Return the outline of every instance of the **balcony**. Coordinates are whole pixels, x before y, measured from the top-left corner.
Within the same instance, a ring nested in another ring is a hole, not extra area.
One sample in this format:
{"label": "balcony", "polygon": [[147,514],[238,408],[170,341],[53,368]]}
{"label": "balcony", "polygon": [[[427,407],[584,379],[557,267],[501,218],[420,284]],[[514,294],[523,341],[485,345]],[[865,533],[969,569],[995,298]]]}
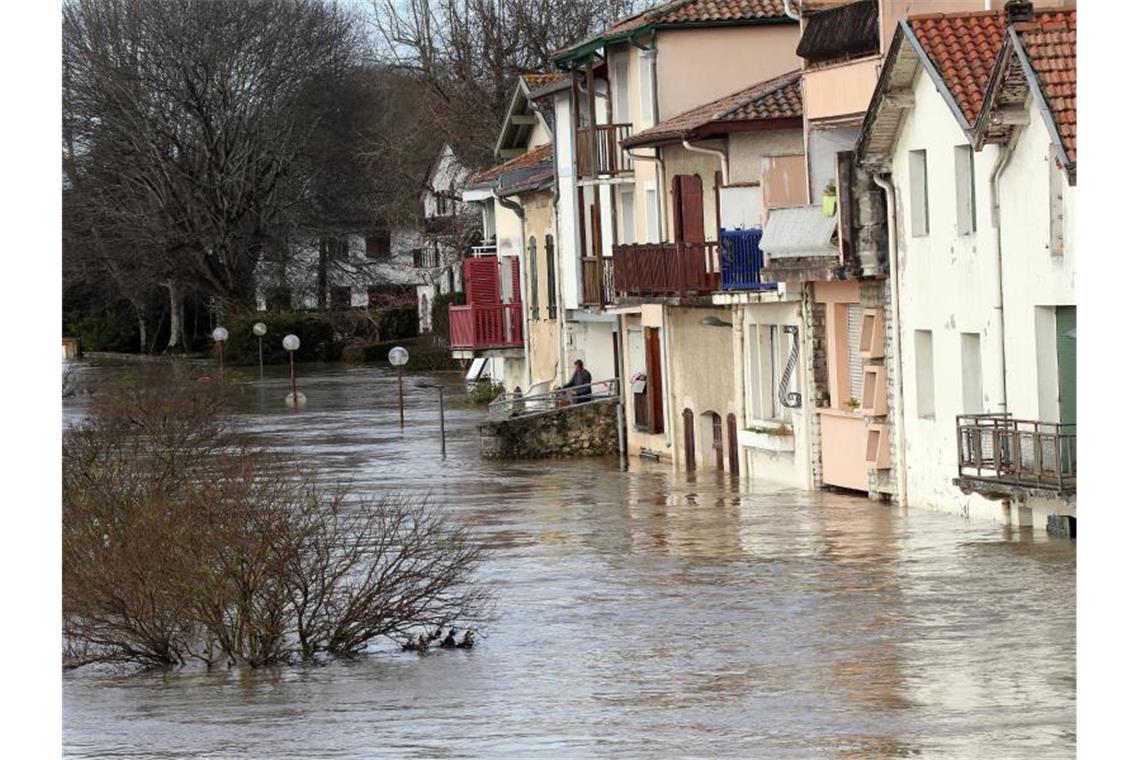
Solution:
{"label": "balcony", "polygon": [[483,241],[477,244],[472,245],[470,249],[470,255],[475,257],[488,256],[493,256],[497,255],[497,244],[496,240],[493,236],[491,239]]}
{"label": "balcony", "polygon": [[633,170],[632,159],[621,149],[620,142],[630,136],[632,125],[627,123],[621,124],[603,124],[577,130],[576,139],[577,175],[578,179],[591,179],[632,175]]}
{"label": "balcony", "polygon": [[1007,414],[959,415],[957,421],[959,478],[955,482],[963,491],[980,493],[993,497],[1036,495],[1070,495],[1076,493],[1076,424],[1013,419]]}
{"label": "balcony", "polygon": [[614,303],[614,266],[612,257],[595,257],[582,259],[583,294],[582,303],[588,306],[602,307]]}
{"label": "balcony", "polygon": [[764,265],[763,255],[760,246],[762,232],[758,229],[750,230],[726,230],[722,232],[720,257],[721,289],[728,291],[753,290],[772,290],[777,288],[777,283],[761,282],[761,271]]}
{"label": "balcony", "polygon": [[416,269],[432,269],[440,267],[440,256],[438,251],[430,248],[425,249],[413,249],[413,264]]}
{"label": "balcony", "polygon": [[521,303],[453,305],[449,307],[449,322],[451,345],[453,349],[481,350],[481,349],[522,347],[523,343],[523,332],[525,328]]}
{"label": "balcony", "polygon": [[617,295],[628,297],[660,297],[706,295],[718,290],[722,284],[717,242],[707,241],[695,243],[663,243],[620,245],[613,248],[614,287]]}

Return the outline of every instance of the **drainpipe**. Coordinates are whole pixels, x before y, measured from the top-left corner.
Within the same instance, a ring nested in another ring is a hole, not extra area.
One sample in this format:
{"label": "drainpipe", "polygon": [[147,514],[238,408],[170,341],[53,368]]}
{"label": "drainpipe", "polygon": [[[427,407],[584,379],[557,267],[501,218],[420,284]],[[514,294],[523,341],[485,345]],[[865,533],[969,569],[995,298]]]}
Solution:
{"label": "drainpipe", "polygon": [[728,153],[726,149],[710,148],[706,148],[693,145],[687,140],[682,140],[682,144],[685,149],[693,152],[717,156],[720,160],[722,176],[725,183],[731,182],[729,175]]}
{"label": "drainpipe", "polygon": [[[554,153],[554,174],[553,211],[552,215],[555,245],[555,252],[554,271],[547,274],[555,279],[555,293],[558,300],[554,305],[559,348],[554,380],[562,385],[561,374],[562,368],[566,367],[566,320],[565,297],[563,290],[564,283],[561,274],[561,268],[563,252],[560,243],[561,238],[560,229],[560,188],[561,184],[558,166],[557,149]],[[571,160],[571,172],[574,166]],[[571,147],[575,141],[571,140]]]}
{"label": "drainpipe", "polygon": [[884,191],[886,197],[889,264],[889,277],[892,307],[891,311],[893,340],[892,365],[895,379],[897,404],[895,419],[896,450],[898,458],[897,467],[897,495],[899,505],[905,508],[907,504],[907,479],[904,396],[901,363],[902,346],[900,320],[898,248],[896,228],[897,221],[896,214],[895,191],[892,183],[879,174],[871,174],[875,184]]}
{"label": "drainpipe", "polygon": [[525,212],[520,203],[510,200],[496,189],[492,189],[492,194],[497,201],[516,214],[520,221],[522,248],[519,253],[520,294],[522,298],[522,314],[524,347],[524,377],[528,388],[533,382],[529,349],[529,307],[526,284],[523,280],[523,267],[526,248],[526,231]]}
{"label": "drainpipe", "polygon": [[998,296],[999,328],[1000,330],[1001,398],[998,404],[1000,412],[1008,412],[1007,366],[1005,341],[1006,337],[1006,324],[1004,308],[1004,287],[1000,201],[998,191],[998,182],[1006,167],[1019,134],[1016,132],[1009,145],[999,145],[999,159],[990,175],[991,220],[996,232],[996,253]]}
{"label": "drainpipe", "polygon": [[793,11],[791,3],[791,0],[783,0],[783,4],[785,15],[797,21],[801,20],[801,16],[798,11]]}

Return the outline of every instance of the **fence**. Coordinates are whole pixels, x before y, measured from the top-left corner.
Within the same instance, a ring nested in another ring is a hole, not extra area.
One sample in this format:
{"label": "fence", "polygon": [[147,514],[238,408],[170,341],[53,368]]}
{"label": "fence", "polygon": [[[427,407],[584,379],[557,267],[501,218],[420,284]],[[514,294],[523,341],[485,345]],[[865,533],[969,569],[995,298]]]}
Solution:
{"label": "fence", "polygon": [[668,296],[712,293],[720,288],[719,260],[716,241],[696,242],[637,244],[615,246],[613,250],[614,288],[618,294],[636,296]]}
{"label": "fence", "polygon": [[777,283],[766,283],[761,281],[761,271],[764,265],[763,256],[760,245],[762,231],[758,229],[749,230],[722,230],[720,252],[721,286],[723,290],[771,290],[777,288]]}
{"label": "fence", "polygon": [[618,396],[618,379],[613,378],[595,382],[588,386],[580,386],[565,388],[528,396],[521,393],[505,392],[489,404],[489,412],[492,418],[499,419],[540,414],[571,405],[614,398]]}
{"label": "fence", "polygon": [[1055,423],[1011,418],[1008,414],[985,414],[981,415],[958,415],[957,419],[959,476],[1012,485],[1030,486],[1065,492],[1076,491],[1076,425],[1072,423]]}

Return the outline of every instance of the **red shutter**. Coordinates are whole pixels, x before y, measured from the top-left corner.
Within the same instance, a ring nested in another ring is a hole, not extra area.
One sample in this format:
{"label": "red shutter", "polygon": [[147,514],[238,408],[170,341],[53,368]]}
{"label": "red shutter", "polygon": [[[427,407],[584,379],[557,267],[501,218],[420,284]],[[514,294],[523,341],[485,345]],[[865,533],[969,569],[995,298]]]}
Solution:
{"label": "red shutter", "polygon": [[510,258],[511,274],[511,303],[521,303],[520,274],[519,257],[514,256]]}
{"label": "red shutter", "polygon": [[682,229],[683,237],[678,238],[678,241],[689,242],[704,242],[703,203],[703,189],[700,175],[687,175],[680,178],[682,216],[683,218]]}
{"label": "red shutter", "polygon": [[468,304],[500,304],[500,291],[498,261],[494,256],[468,258],[464,260],[464,272],[466,284]]}

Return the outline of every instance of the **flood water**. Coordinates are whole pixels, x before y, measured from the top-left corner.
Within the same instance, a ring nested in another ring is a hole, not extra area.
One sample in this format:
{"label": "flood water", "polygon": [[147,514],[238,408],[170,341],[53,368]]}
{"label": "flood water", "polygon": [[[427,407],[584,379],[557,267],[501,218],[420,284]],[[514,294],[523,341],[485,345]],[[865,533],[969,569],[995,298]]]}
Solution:
{"label": "flood water", "polygon": [[[465,403],[461,378],[451,375],[407,379],[407,425],[397,427],[394,374],[380,368],[306,367],[299,383],[310,403],[295,414],[282,404],[288,383],[277,368],[241,396],[241,422],[276,445],[298,447],[331,477],[351,478],[358,492],[395,488],[430,495],[452,518],[476,529],[493,548],[484,576],[496,587],[498,615],[474,650],[435,651],[426,656],[389,650],[333,665],[250,671],[118,673],[93,666],[63,674],[64,748],[67,757],[476,757],[1049,758],[1075,755],[1075,543],[989,523],[872,503],[862,498],[735,483],[711,473],[688,478],[660,465],[633,464],[625,473],[610,459],[497,464],[480,460],[475,426],[484,414]],[[443,382],[447,409],[447,460],[439,458],[437,391],[415,386],[418,381]],[[65,402],[65,419],[82,413],[83,396]],[[82,374],[136,370],[85,368]]]}

